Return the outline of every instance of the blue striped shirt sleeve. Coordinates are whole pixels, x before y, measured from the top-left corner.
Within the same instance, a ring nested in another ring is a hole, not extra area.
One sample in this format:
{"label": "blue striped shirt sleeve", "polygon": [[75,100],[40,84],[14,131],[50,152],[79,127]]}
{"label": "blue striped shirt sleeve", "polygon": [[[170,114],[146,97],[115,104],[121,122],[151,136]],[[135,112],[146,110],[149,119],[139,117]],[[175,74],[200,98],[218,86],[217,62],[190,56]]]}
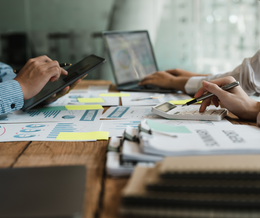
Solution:
{"label": "blue striped shirt sleeve", "polygon": [[21,109],[24,103],[23,97],[23,93],[20,84],[16,81],[12,79],[16,76],[13,72],[12,68],[9,66],[0,62],[0,114],[7,113],[17,110]]}

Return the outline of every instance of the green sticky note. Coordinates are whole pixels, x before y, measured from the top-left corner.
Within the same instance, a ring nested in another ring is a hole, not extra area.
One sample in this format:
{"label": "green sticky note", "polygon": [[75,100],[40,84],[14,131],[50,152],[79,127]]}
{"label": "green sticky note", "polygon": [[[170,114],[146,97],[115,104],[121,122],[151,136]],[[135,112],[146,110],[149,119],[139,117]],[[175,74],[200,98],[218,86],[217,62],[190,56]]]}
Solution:
{"label": "green sticky note", "polygon": [[77,98],[78,102],[83,103],[99,103],[106,102],[101,98]]}
{"label": "green sticky note", "polygon": [[100,105],[65,105],[66,109],[69,110],[95,110],[102,109],[104,108]]}
{"label": "green sticky note", "polygon": [[129,97],[130,95],[130,93],[102,93],[98,96],[107,97]]}
{"label": "green sticky note", "polygon": [[[180,100],[172,101],[174,100],[168,101],[171,103],[175,105],[181,105],[185,104],[190,101],[195,99],[187,99],[185,100]],[[200,101],[196,103],[200,103],[203,101]]]}
{"label": "green sticky note", "polygon": [[187,127],[183,126],[171,126],[173,125],[159,123],[152,120],[147,119],[147,123],[150,128],[151,129],[155,131],[171,133],[191,133],[191,132]]}
{"label": "green sticky note", "polygon": [[39,108],[37,110],[41,112],[50,111],[64,110],[68,110],[64,107],[66,106],[57,106],[53,107],[49,107]]}
{"label": "green sticky note", "polygon": [[94,132],[60,132],[56,139],[57,140],[68,140],[72,141],[83,140],[108,140],[109,134],[109,132],[101,131],[96,131]]}

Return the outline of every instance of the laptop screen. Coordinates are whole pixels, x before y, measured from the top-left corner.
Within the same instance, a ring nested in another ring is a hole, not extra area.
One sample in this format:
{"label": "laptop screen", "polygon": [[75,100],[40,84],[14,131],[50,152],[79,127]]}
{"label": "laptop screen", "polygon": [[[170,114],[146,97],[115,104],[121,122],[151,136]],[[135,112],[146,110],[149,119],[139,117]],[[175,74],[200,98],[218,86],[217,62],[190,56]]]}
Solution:
{"label": "laptop screen", "polygon": [[146,76],[153,73],[158,70],[155,59],[149,36],[147,31],[131,31],[129,32],[104,32],[103,34],[108,50],[113,71],[117,85],[120,85],[137,82],[144,78]]}

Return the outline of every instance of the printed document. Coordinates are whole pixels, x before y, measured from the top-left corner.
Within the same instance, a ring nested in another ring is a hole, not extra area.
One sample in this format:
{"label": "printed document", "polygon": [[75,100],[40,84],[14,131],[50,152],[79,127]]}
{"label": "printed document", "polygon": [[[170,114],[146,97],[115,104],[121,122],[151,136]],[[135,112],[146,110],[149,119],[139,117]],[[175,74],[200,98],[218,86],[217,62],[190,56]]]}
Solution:
{"label": "printed document", "polygon": [[143,152],[158,155],[168,156],[189,155],[202,155],[225,154],[251,154],[260,153],[260,128],[253,126],[236,125],[228,126],[222,126],[214,127],[208,126],[198,125],[195,127],[185,127],[190,131],[176,132],[172,132],[170,136],[165,134],[155,133],[151,135],[143,132],[141,132],[140,137],[140,141]]}
{"label": "printed document", "polygon": [[[33,123],[11,124],[0,124],[0,142],[15,141],[55,141],[60,132],[89,132],[98,131],[100,127],[100,121],[91,122],[93,121],[79,122],[70,122],[68,119],[67,123]],[[82,140],[85,141],[87,140]]]}
{"label": "printed document", "polygon": [[150,106],[134,107],[129,107],[119,106],[117,107],[111,107],[103,114],[101,118],[108,119],[125,119],[136,120],[140,120],[144,118],[155,119],[161,119],[161,117],[151,112],[151,108]]}
{"label": "printed document", "polygon": [[6,123],[23,123],[44,122],[67,122],[88,121],[98,121],[103,111],[103,109],[99,110],[59,110],[49,111],[31,110],[26,112],[20,111],[22,110],[12,112],[7,114],[0,115],[0,122],[1,124]]}
{"label": "printed document", "polygon": [[[48,105],[48,107],[53,107],[67,105],[75,105],[94,104],[99,104],[103,106],[118,106],[119,104],[119,98],[117,97],[100,97],[98,92],[97,95],[94,91],[94,94],[78,92],[74,92],[72,93],[66,94],[66,95],[60,98],[56,101]],[[91,101],[91,99],[95,99],[97,101]],[[80,100],[83,99],[82,101]],[[85,102],[84,100],[85,98]]]}
{"label": "printed document", "polygon": [[181,100],[190,99],[192,98],[188,95],[181,93],[169,94],[155,93],[135,92],[120,92],[123,93],[130,93],[130,96],[128,97],[121,97],[122,105],[125,106],[154,106],[161,103],[168,101],[174,100],[172,101]]}

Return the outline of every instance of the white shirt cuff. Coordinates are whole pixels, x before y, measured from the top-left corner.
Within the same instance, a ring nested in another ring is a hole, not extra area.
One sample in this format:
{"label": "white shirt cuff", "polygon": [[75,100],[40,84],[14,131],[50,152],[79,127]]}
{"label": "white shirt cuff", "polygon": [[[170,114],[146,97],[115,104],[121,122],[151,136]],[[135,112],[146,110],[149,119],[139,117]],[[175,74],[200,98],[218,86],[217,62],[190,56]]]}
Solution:
{"label": "white shirt cuff", "polygon": [[194,76],[196,77],[191,77],[187,82],[184,87],[187,94],[195,94],[198,90],[201,86],[202,88],[202,82],[204,79],[205,81],[207,77],[205,76]]}

